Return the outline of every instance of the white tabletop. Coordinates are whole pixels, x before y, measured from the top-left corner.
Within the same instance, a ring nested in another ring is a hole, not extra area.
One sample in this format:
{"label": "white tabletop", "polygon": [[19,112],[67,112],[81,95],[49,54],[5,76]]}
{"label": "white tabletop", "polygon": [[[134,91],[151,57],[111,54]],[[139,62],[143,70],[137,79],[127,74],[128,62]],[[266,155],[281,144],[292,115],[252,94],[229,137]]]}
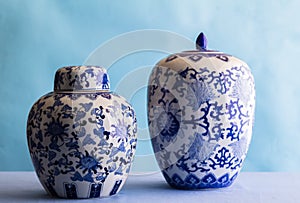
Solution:
{"label": "white tabletop", "polygon": [[[133,175],[129,176],[125,185],[118,195],[111,197],[100,199],[94,199],[76,200],[82,202],[128,202],[157,203],[164,202],[173,203],[178,202],[183,203],[200,202],[214,202],[218,203],[225,202],[246,202],[253,203],[296,202],[300,202],[300,173],[276,173],[272,172],[268,173],[255,173],[245,172],[240,174],[232,186],[227,188],[190,191],[172,189],[167,184],[160,173],[149,175]],[[43,189],[38,180],[34,172],[0,172],[0,202],[71,202],[68,200],[49,197]]]}

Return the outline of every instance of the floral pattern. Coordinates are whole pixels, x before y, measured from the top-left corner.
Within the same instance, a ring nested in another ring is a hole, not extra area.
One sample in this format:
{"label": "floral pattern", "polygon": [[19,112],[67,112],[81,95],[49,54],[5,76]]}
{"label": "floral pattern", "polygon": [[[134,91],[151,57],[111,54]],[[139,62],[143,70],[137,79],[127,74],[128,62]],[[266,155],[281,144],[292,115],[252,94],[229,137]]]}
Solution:
{"label": "floral pattern", "polygon": [[76,90],[88,90],[92,89],[103,90],[109,90],[110,87],[108,74],[107,74],[105,69],[100,67],[94,66],[71,66],[67,67],[64,67],[58,70],[55,75],[54,90],[58,91],[61,90],[65,90],[69,91]]}
{"label": "floral pattern", "polygon": [[[33,164],[40,181],[46,190],[53,195],[68,198],[78,198],[101,197],[112,195],[117,193],[123,185],[128,175],[135,151],[136,147],[137,135],[136,117],[133,109],[130,104],[125,101],[125,99],[113,93],[100,91],[89,92],[75,91],[70,92],[66,91],[58,90],[41,97],[33,106],[28,116],[27,131],[28,144]],[[87,75],[92,75],[98,77],[100,76],[95,73],[89,67],[85,71]],[[90,80],[85,81],[83,74],[81,84],[87,84]],[[70,70],[67,68],[59,71],[65,72]],[[99,85],[105,85],[102,80]]]}
{"label": "floral pattern", "polygon": [[[255,103],[255,94],[253,77],[247,65],[243,62],[229,55],[218,52],[202,51],[191,51],[172,55],[160,61],[153,70],[149,79],[148,94],[148,122],[152,143],[157,161],[167,182],[174,187],[184,189],[194,189],[216,187],[224,187],[232,184],[239,172],[246,155],[251,138]],[[175,117],[177,122],[173,122]]]}

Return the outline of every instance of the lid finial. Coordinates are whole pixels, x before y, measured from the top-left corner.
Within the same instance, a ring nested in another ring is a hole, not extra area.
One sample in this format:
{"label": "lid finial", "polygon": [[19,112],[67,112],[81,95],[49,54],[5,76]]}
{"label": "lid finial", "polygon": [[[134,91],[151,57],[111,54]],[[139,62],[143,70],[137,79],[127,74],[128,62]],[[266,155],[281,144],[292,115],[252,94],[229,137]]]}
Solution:
{"label": "lid finial", "polygon": [[197,38],[196,41],[196,49],[201,50],[199,51],[203,50],[206,50],[207,44],[207,39],[202,31]]}

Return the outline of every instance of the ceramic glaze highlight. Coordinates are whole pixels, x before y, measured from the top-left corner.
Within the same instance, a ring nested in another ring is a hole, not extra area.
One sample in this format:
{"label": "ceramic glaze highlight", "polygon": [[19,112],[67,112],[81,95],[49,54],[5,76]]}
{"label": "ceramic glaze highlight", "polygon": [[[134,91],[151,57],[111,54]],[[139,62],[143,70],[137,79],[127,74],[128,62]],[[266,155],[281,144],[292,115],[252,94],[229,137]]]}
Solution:
{"label": "ceramic glaze highlight", "polygon": [[160,61],[153,70],[150,76],[148,88],[148,120],[151,139],[157,161],[167,182],[173,187],[183,189],[216,188],[230,186],[241,169],[250,143],[254,118],[255,98],[254,80],[249,68],[244,62],[230,55],[215,51],[206,50],[207,39],[202,35],[197,38],[197,50],[173,54]]}
{"label": "ceramic glaze highlight", "polygon": [[125,99],[113,93],[109,92],[109,79],[105,69],[93,66],[73,66],[61,68],[57,71],[55,79],[55,91],[45,95],[38,100],[33,106],[28,116],[27,131],[27,136],[29,149],[33,164],[38,177],[45,190],[51,195],[66,198],[96,198],[110,196],[119,192],[124,184],[128,175],[135,151],[137,138],[136,132],[137,130],[135,113],[131,105],[125,101]]}

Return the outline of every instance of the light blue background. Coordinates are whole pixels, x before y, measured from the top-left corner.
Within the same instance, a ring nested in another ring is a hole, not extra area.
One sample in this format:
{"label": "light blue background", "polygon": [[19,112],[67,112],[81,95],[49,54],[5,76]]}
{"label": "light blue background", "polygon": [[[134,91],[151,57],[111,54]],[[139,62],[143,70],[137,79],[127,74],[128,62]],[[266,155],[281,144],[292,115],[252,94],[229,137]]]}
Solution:
{"label": "light blue background", "polygon": [[[0,0],[0,130],[0,170],[33,170],[26,143],[26,123],[27,115],[32,104],[42,95],[52,90],[55,70],[61,66],[82,64],[91,52],[107,40],[126,32],[143,29],[160,29],[175,32],[190,39],[194,40],[200,31],[204,31],[209,38],[209,47],[232,54],[246,61],[252,69],[256,82],[257,98],[256,117],[253,137],[243,171],[300,171],[300,135],[299,131],[300,123],[300,81],[299,76],[300,38],[299,13],[300,1],[295,0],[287,1],[181,1],[122,1],[78,1],[68,0],[64,1],[26,0]],[[139,53],[121,60],[113,65],[121,71],[115,71],[110,74],[112,84],[116,84],[123,74],[122,70],[128,70],[141,66],[154,64],[167,54],[159,53]],[[139,113],[140,126],[146,126],[144,92],[140,91],[131,101]],[[138,154],[150,149],[140,147]]]}

